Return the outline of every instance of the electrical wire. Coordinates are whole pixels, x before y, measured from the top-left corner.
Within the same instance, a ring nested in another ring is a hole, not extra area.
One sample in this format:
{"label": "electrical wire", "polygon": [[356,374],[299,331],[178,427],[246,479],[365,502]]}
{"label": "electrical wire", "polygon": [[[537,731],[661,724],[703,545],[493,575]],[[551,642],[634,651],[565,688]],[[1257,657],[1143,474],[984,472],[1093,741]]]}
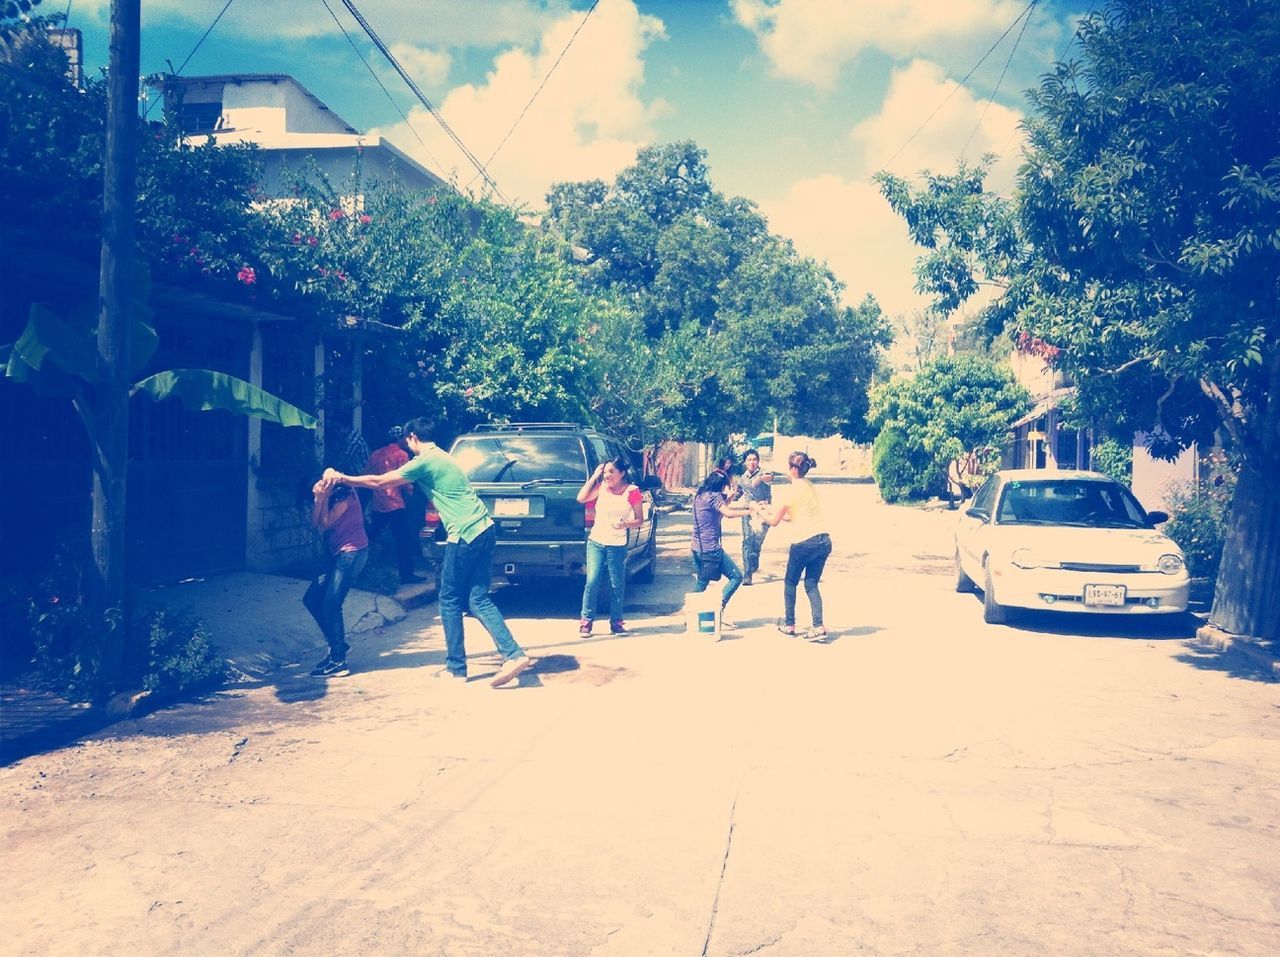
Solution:
{"label": "electrical wire", "polygon": [[879,168],[887,168],[925,128],[937,115],[946,104],[964,85],[988,57],[1004,40],[1023,17],[1027,16],[1039,0],[1031,0],[1028,4],[1009,25],[1001,35],[938,105],[933,111],[894,153]]}
{"label": "electrical wire", "polygon": [[1037,4],[1038,0],[1033,0],[1028,11],[992,92],[988,98],[977,121],[966,140],[960,151],[960,157],[963,159],[970,144],[980,128],[1001,86],[1027,27],[1031,21],[1031,17]]}
{"label": "electrical wire", "polygon": [[[226,0],[225,4],[209,26],[204,32],[178,68],[171,74],[175,76],[180,75],[229,8],[234,0]],[[144,113],[144,120],[149,116],[156,103],[162,102],[163,96],[151,102]]]}
{"label": "electrical wire", "polygon": [[406,125],[426,152],[428,156],[438,169],[443,170],[443,165],[432,151],[404,111],[393,97],[372,66],[359,48],[354,39],[339,19],[327,0],[320,0],[359,58],[393,107],[401,117]]}
{"label": "electrical wire", "polygon": [[400,76],[419,101],[437,121],[445,132],[474,167],[491,190],[506,204],[510,203],[483,164],[453,130],[435,106],[431,103],[360,12],[353,0],[341,0],[344,5],[384,57]]}
{"label": "electrical wire", "polygon": [[[516,119],[498,144],[485,161],[486,166],[492,163],[494,159],[523,119],[570,48],[598,5],[600,0],[595,0],[577,27]],[[467,186],[475,180],[474,176]]]}

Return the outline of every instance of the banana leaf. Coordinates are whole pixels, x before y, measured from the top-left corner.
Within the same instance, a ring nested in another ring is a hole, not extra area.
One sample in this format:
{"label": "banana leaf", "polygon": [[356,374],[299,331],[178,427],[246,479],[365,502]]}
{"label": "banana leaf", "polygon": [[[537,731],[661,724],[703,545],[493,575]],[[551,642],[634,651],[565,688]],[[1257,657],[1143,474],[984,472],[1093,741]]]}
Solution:
{"label": "banana leaf", "polygon": [[14,346],[14,353],[30,368],[39,372],[44,370],[48,361],[66,372],[92,383],[97,380],[96,353],[90,341],[70,324],[41,303],[34,303],[30,308],[27,324]]}
{"label": "banana leaf", "polygon": [[199,410],[219,409],[254,416],[288,427],[296,426],[314,430],[317,426],[317,419],[302,410],[244,380],[227,374],[205,369],[176,369],[155,374],[134,384],[130,395],[142,394],[155,401],[176,397],[189,408]]}

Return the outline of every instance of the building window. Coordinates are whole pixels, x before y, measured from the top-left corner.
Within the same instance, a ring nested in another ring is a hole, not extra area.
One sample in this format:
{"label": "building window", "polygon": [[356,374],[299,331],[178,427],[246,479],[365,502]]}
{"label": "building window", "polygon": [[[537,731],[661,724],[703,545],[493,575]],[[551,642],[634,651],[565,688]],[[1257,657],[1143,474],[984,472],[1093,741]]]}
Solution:
{"label": "building window", "polygon": [[186,133],[210,133],[216,131],[219,127],[222,114],[222,104],[220,100],[215,102],[183,103],[180,110],[179,119],[182,130]]}

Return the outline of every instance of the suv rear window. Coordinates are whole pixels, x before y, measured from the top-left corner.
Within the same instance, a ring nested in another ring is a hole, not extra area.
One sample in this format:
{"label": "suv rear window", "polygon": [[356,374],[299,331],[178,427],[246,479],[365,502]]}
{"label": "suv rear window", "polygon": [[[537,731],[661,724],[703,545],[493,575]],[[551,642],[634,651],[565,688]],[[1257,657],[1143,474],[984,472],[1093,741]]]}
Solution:
{"label": "suv rear window", "polygon": [[480,483],[508,482],[519,483],[535,480],[571,480],[580,482],[586,479],[587,471],[582,443],[578,435],[526,434],[498,436],[470,436],[459,438],[450,452],[470,481]]}

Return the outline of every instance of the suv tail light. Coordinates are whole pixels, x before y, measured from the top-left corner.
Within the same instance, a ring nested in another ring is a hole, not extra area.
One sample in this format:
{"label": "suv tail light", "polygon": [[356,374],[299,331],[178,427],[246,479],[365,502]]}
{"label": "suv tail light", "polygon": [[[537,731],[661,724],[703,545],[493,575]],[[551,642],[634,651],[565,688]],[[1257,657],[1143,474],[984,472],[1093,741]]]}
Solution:
{"label": "suv tail light", "polygon": [[441,525],[440,515],[432,503],[428,502],[425,513],[425,521],[424,526],[421,532],[421,538],[428,540],[432,540]]}
{"label": "suv tail light", "polygon": [[593,499],[585,504],[584,519],[584,524],[585,528],[590,529],[593,527],[595,519],[596,501]]}

